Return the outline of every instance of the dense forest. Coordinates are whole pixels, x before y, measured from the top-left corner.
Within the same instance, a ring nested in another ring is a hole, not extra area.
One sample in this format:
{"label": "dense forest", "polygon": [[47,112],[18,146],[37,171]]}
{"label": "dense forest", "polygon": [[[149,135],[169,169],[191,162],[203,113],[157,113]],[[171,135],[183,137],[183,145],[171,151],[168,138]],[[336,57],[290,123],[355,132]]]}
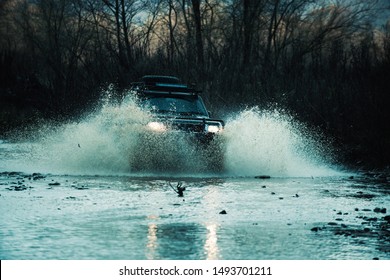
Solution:
{"label": "dense forest", "polygon": [[94,106],[110,84],[118,95],[134,81],[146,74],[176,75],[185,82],[194,83],[203,90],[203,96],[213,112],[227,112],[250,106],[268,107],[277,106],[290,112],[296,119],[324,132],[343,155],[343,160],[350,164],[382,167],[390,165],[390,38],[389,1],[375,0],[125,0],[1,0],[0,4],[0,135],[4,136],[13,129],[31,125],[40,120],[66,120],[77,117]]}

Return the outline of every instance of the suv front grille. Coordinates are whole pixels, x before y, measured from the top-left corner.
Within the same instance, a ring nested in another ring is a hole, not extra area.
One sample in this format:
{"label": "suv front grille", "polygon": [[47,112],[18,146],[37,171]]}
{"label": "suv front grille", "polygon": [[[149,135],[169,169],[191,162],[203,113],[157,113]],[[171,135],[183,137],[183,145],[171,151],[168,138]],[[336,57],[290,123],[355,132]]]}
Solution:
{"label": "suv front grille", "polygon": [[171,124],[171,125],[173,129],[178,130],[189,132],[203,132],[204,130],[204,126],[203,124],[185,123],[179,123],[175,122]]}

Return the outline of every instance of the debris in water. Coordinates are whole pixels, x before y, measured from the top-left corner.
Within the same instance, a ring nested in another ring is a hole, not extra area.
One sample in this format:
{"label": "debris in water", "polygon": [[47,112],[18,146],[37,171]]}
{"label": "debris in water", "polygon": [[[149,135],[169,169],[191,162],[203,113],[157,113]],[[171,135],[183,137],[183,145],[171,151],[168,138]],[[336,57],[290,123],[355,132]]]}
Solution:
{"label": "debris in water", "polygon": [[[24,185],[18,185],[20,186],[13,185],[11,186],[6,188],[7,190],[14,191],[23,191],[28,189],[28,187]],[[31,188],[30,186],[29,188]]]}
{"label": "debris in water", "polygon": [[258,175],[260,176],[255,176],[256,179],[269,179],[272,177],[268,175]]}
{"label": "debris in water", "polygon": [[183,197],[184,195],[184,191],[187,189],[184,187],[182,187],[182,183],[178,182],[176,188],[173,187],[169,181],[169,183],[170,187],[177,193],[179,197]]}
{"label": "debris in water", "polygon": [[223,211],[219,212],[219,214],[223,214],[223,215],[228,213],[225,211],[227,210],[221,210]]}
{"label": "debris in water", "polygon": [[386,213],[387,211],[387,209],[385,208],[376,207],[374,210],[375,213]]}
{"label": "debris in water", "polygon": [[71,187],[76,189],[79,190],[83,190],[90,189],[86,186],[82,185],[80,186],[72,185]]}
{"label": "debris in water", "polygon": [[39,173],[33,173],[32,175],[32,179],[34,180],[38,180],[43,179],[47,176],[45,176]]}

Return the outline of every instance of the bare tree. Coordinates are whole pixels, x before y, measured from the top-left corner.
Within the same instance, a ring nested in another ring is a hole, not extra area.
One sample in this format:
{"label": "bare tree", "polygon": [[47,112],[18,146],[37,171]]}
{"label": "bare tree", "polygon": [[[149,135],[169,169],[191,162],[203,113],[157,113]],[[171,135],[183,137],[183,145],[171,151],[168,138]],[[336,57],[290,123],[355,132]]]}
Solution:
{"label": "bare tree", "polygon": [[202,22],[200,6],[201,6],[201,0],[192,0],[192,6],[194,18],[196,39],[197,66],[201,77],[203,76],[204,68],[204,52],[203,48],[202,29]]}

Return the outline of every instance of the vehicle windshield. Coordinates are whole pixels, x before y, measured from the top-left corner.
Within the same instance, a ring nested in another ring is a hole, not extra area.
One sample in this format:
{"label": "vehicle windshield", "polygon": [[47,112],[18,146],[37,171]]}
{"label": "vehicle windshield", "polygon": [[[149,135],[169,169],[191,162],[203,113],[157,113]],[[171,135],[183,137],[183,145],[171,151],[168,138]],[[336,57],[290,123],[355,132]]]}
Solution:
{"label": "vehicle windshield", "polygon": [[143,100],[142,105],[147,109],[153,112],[158,113],[170,113],[182,115],[195,115],[208,116],[208,114],[201,99],[197,97],[165,97],[167,96],[161,97],[153,96]]}

